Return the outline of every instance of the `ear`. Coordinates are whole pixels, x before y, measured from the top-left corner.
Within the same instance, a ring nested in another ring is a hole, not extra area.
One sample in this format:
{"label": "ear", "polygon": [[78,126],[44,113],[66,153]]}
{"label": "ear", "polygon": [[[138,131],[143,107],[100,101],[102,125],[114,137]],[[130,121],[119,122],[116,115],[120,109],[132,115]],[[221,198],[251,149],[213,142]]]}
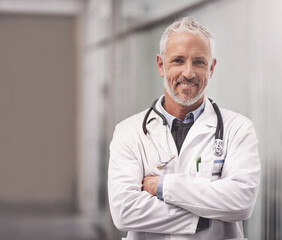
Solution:
{"label": "ear", "polygon": [[210,67],[210,78],[211,78],[214,72],[215,67],[217,62],[216,58],[213,58],[212,63]]}
{"label": "ear", "polygon": [[156,61],[157,59],[157,64],[158,72],[161,77],[164,77],[164,63],[162,58],[158,53],[157,57]]}

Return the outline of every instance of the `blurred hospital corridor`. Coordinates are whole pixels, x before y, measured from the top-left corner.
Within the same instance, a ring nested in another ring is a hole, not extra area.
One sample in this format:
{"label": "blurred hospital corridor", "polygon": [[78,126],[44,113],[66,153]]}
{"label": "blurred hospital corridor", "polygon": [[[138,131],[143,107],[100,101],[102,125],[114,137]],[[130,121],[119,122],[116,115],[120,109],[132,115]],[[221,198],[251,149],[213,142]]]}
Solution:
{"label": "blurred hospital corridor", "polygon": [[245,235],[250,240],[282,240],[282,161],[282,110],[281,105],[282,77],[282,1],[278,0],[87,0],[0,0],[0,240],[117,240],[127,236],[125,232],[118,231],[112,221],[108,204],[107,185],[110,141],[116,124],[128,117],[150,107],[153,101],[163,93],[163,83],[157,72],[156,56],[159,52],[159,38],[168,24],[183,16],[193,16],[209,28],[214,35],[217,63],[216,69],[207,90],[207,96],[217,101],[220,106],[243,114],[253,121],[259,141],[259,150],[261,165],[261,179],[259,195],[252,217],[244,222]]}

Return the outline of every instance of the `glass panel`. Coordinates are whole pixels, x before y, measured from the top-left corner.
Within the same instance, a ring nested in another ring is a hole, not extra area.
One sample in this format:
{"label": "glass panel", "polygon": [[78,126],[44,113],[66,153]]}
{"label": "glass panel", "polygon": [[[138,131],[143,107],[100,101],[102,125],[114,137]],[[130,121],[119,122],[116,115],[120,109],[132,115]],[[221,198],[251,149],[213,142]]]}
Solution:
{"label": "glass panel", "polygon": [[122,4],[122,8],[121,12],[122,16],[123,26],[125,28],[136,26],[138,24],[158,19],[192,5],[196,3],[201,2],[200,0],[173,0],[175,1],[167,0],[153,0],[155,1],[147,0],[121,0]]}

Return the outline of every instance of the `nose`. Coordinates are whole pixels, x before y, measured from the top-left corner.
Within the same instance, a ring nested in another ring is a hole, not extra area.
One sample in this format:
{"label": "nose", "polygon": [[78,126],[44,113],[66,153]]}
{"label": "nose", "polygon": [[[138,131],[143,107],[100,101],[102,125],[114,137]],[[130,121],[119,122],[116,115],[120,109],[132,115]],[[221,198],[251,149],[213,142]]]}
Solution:
{"label": "nose", "polygon": [[190,79],[195,77],[195,73],[192,62],[188,61],[187,62],[184,66],[182,73],[182,74],[185,78]]}

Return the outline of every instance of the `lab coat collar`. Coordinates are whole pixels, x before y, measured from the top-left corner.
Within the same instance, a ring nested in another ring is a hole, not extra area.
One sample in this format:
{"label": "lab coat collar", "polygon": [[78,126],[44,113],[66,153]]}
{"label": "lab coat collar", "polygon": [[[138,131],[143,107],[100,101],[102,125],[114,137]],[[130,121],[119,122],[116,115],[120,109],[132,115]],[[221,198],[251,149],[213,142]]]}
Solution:
{"label": "lab coat collar", "polygon": [[[198,118],[198,122],[203,123],[208,126],[211,127],[216,127],[217,125],[217,116],[211,103],[207,97],[205,95],[205,102],[206,102],[204,111],[200,117]],[[197,122],[196,120],[195,124]]]}
{"label": "lab coat collar", "polygon": [[[217,117],[212,105],[208,98],[205,95],[205,107],[203,112],[199,117],[195,123],[199,122],[202,124],[212,127],[216,127],[217,125]],[[156,104],[156,108],[160,113],[161,111],[161,105],[164,94],[158,99],[158,100]],[[149,115],[152,117],[149,117],[148,122],[153,118],[160,118],[153,110],[152,113]]]}

